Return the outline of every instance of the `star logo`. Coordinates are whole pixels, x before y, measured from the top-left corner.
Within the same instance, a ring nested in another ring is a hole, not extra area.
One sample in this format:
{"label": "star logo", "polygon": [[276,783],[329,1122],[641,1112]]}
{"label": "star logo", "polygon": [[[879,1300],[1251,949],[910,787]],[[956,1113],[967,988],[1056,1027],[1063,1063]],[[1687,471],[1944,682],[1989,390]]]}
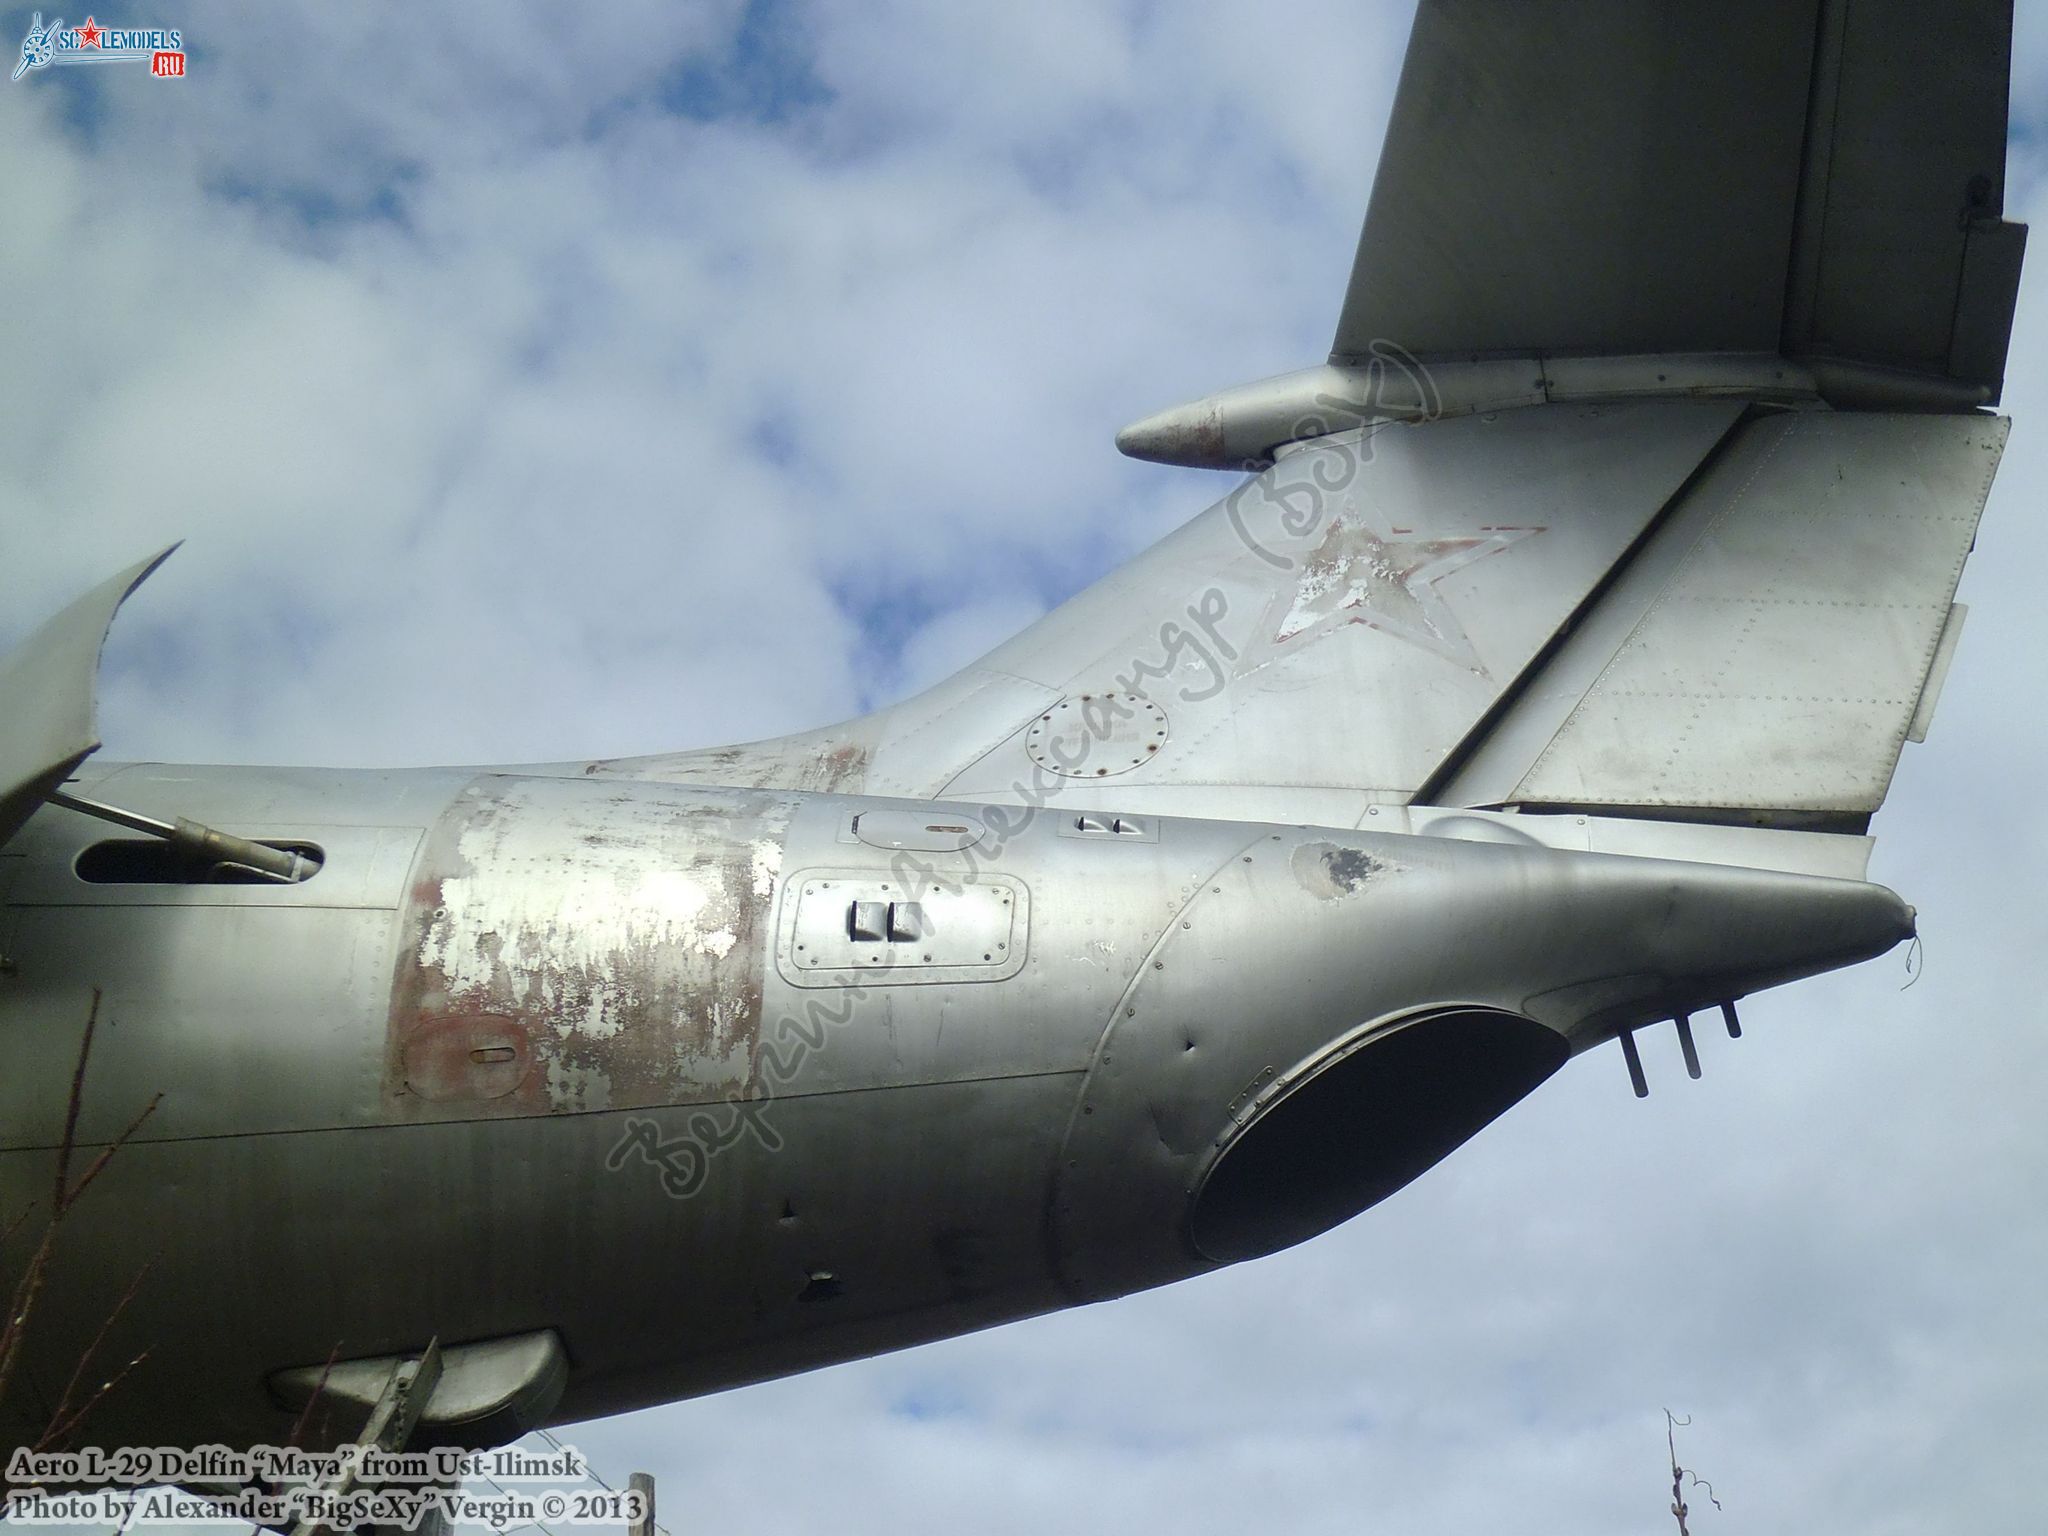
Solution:
{"label": "star logo", "polygon": [[102,37],[103,29],[98,28],[93,17],[89,15],[85,22],[76,31],[78,46],[82,48],[98,48],[102,46]]}
{"label": "star logo", "polygon": [[1442,579],[1543,530],[1537,527],[1484,527],[1468,535],[1423,539],[1407,529],[1392,529],[1385,537],[1360,523],[1339,518],[1297,572],[1293,591],[1281,590],[1268,615],[1277,615],[1270,644],[1275,648],[1303,646],[1353,624],[1368,627],[1433,653],[1478,675],[1490,677],[1462,625],[1437,588]]}

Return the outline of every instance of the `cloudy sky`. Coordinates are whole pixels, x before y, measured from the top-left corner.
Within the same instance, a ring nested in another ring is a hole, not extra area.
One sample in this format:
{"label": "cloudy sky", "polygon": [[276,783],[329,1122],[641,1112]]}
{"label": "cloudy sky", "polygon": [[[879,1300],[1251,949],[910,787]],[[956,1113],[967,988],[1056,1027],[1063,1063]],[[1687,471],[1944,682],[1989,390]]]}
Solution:
{"label": "cloudy sky", "polygon": [[[1160,405],[1320,359],[1327,349],[1408,21],[1406,5],[1303,2],[1274,17],[1212,0],[969,7],[932,0],[490,7],[491,25],[427,20],[412,6],[209,8],[100,18],[186,29],[191,78],[159,83],[127,69],[49,71],[0,89],[0,641],[12,639],[94,580],[177,537],[190,541],[123,616],[109,650],[104,719],[111,757],[365,765],[620,755],[764,736],[857,713],[945,675],[1216,498],[1228,481],[1121,460],[1113,430]],[[1160,1293],[568,1432],[611,1475],[655,1471],[674,1531],[1645,1531],[1665,1524],[1664,1407],[1693,1416],[1679,1448],[1716,1485],[1725,1513],[1696,1498],[1695,1531],[2036,1532],[2048,1425],[2048,1041],[2044,1036],[2048,615],[2036,573],[2048,568],[2048,267],[2037,257],[2022,303],[2006,405],[2018,423],[1963,592],[1973,615],[1930,742],[1909,752],[1882,817],[1875,873],[1921,907],[1927,971],[1908,991],[1901,956],[1754,1000],[1743,1042],[1703,1036],[1706,1081],[1687,1083],[1670,1039],[1645,1041],[1654,1096],[1633,1101],[1617,1053],[1593,1053],[1415,1187],[1307,1247]],[[2009,216],[2048,216],[2048,2],[2021,0]],[[0,12],[8,68],[28,12]]]}

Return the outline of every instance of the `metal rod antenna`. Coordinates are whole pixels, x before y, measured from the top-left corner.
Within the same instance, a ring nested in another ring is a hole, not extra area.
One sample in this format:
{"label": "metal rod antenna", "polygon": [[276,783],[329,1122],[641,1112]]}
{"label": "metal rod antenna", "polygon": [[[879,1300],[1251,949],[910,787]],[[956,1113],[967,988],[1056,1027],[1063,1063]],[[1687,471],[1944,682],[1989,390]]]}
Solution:
{"label": "metal rod antenna", "polygon": [[1624,1029],[1619,1036],[1635,1097],[1647,1098],[1649,1090],[1632,1031]]}
{"label": "metal rod antenna", "polygon": [[73,796],[61,791],[51,791],[46,798],[48,803],[162,839],[173,840],[177,834],[175,825],[99,802]]}
{"label": "metal rod antenna", "polygon": [[1688,1075],[1694,1080],[1698,1080],[1703,1076],[1690,1021],[1690,1014],[1680,1013],[1673,1017]]}
{"label": "metal rod antenna", "polygon": [[181,817],[169,823],[120,808],[53,790],[46,798],[50,804],[165,840],[181,850],[212,862],[243,866],[281,882],[294,883],[308,878],[320,868],[319,862],[293,850],[274,847],[213,829]]}

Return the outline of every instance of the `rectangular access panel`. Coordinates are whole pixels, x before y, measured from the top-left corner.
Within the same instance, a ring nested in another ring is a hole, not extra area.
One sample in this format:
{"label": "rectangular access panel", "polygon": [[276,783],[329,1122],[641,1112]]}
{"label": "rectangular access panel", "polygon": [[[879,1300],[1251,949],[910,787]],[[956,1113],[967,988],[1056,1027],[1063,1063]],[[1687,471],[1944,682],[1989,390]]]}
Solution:
{"label": "rectangular access panel", "polygon": [[1022,883],[1008,876],[980,873],[954,880],[907,880],[869,870],[811,869],[792,875],[785,886],[777,936],[777,965],[785,980],[800,986],[992,981],[1015,975],[1024,961],[1028,929],[1028,892]]}

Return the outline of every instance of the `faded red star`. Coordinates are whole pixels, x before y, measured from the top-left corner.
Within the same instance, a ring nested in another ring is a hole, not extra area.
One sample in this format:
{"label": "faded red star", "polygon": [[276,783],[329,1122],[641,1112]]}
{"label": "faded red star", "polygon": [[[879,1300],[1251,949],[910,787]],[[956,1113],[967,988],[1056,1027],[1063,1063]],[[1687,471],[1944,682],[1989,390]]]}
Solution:
{"label": "faded red star", "polygon": [[1542,529],[1492,527],[1449,538],[1419,538],[1402,529],[1385,538],[1365,525],[1339,518],[1316,551],[1303,564],[1292,592],[1283,591],[1271,640],[1276,646],[1350,625],[1364,625],[1420,647],[1482,675],[1487,672],[1463,628],[1436,588],[1437,581]]}
{"label": "faded red star", "polygon": [[98,28],[93,17],[89,15],[84,24],[76,29],[78,44],[81,48],[89,47],[94,48],[101,47],[102,29]]}

